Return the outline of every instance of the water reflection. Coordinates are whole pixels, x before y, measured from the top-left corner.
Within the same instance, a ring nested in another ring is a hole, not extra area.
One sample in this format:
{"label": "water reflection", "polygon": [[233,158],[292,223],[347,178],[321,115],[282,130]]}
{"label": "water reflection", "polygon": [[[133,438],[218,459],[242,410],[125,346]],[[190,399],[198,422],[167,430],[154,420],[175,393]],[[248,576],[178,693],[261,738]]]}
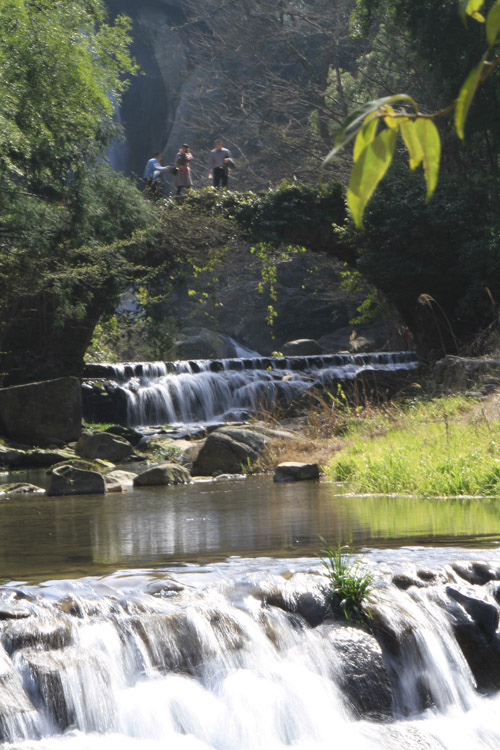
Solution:
{"label": "water reflection", "polygon": [[174,562],[214,560],[236,555],[244,557],[263,556],[286,557],[316,554],[320,547],[319,534],[334,545],[338,542],[355,546],[399,546],[409,544],[491,545],[500,541],[500,499],[425,500],[410,498],[341,496],[334,485],[313,483],[275,484],[268,478],[258,477],[245,480],[215,483],[207,482],[181,487],[132,489],[123,494],[54,498],[20,496],[0,499],[0,580],[31,580],[95,574],[122,567],[130,568]]}

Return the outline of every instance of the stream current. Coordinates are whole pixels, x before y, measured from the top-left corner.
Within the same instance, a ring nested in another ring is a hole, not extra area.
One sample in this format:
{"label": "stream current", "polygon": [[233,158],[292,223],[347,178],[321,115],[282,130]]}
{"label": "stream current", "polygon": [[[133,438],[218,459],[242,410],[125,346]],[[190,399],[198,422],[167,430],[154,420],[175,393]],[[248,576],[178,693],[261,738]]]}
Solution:
{"label": "stream current", "polygon": [[[2,500],[0,508],[0,733],[5,750],[280,750],[287,747],[308,750],[332,748],[425,750],[500,749],[500,694],[479,688],[453,632],[448,592],[450,587],[484,602],[497,612],[500,571],[500,503],[495,500],[430,501],[415,499],[339,495],[337,486],[325,484],[276,485],[264,477],[199,483],[183,487],[132,489],[120,495]],[[398,657],[370,635],[339,620],[314,621],[303,602],[323,607],[327,580],[318,557],[320,534],[331,544],[348,543],[375,575],[370,605],[375,620],[390,622],[394,638],[405,645]],[[486,585],[472,585],[456,571],[481,559],[492,573]],[[413,580],[430,575],[435,577],[431,586],[396,587],[395,575]]]}
{"label": "stream current", "polygon": [[[328,483],[275,484],[267,477],[197,481],[189,486],[132,488],[124,493],[82,497],[0,496],[0,744],[6,750],[261,750],[349,748],[353,750],[500,750],[500,641],[498,630],[500,603],[500,501],[495,499],[426,500],[417,498],[352,497]],[[107,422],[97,410],[106,407],[112,420],[137,425],[224,421],[292,400],[318,384],[333,388],[337,382],[382,372],[411,371],[417,364],[408,353],[267,359],[261,358],[94,367],[83,390],[88,416]],[[327,609],[328,578],[319,557],[323,537],[332,548],[345,543],[373,576],[367,628],[356,627]],[[48,478],[38,471],[2,478],[44,485]]]}

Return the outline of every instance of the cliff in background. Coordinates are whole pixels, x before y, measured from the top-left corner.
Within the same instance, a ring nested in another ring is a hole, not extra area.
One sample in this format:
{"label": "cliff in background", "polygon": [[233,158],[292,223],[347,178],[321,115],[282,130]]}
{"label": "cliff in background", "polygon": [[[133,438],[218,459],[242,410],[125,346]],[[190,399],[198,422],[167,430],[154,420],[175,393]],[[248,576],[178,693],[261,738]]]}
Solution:
{"label": "cliff in background", "polygon": [[126,141],[115,148],[112,155],[114,165],[128,175],[142,176],[145,163],[158,148],[166,153],[167,161],[171,161],[184,137],[183,130],[184,115],[182,101],[183,90],[189,85],[193,71],[189,69],[188,52],[179,33],[171,29],[171,25],[181,23],[183,19],[182,0],[106,0],[112,16],[124,14],[130,17],[133,23],[133,39],[132,52],[142,70],[142,74],[132,79],[130,87],[125,96],[119,116],[124,127]]}

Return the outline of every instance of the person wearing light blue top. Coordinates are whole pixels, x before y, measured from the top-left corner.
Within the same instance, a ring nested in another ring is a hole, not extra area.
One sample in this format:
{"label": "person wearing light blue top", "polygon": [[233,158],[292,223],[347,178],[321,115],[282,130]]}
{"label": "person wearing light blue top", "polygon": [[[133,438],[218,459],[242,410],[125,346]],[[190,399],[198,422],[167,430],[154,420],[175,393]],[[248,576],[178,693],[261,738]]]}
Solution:
{"label": "person wearing light blue top", "polygon": [[167,166],[162,166],[163,156],[161,152],[156,152],[148,161],[144,170],[145,190],[149,195],[156,197],[162,194],[162,188],[160,180],[162,173],[170,168]]}

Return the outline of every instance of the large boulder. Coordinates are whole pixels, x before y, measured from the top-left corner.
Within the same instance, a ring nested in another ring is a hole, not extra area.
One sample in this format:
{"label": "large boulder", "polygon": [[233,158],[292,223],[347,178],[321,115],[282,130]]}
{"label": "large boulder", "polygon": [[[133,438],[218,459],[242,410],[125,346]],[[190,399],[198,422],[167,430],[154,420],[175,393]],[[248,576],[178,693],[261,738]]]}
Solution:
{"label": "large boulder", "polygon": [[106,485],[103,477],[100,473],[81,469],[68,465],[64,465],[56,468],[51,472],[49,485],[47,491],[47,495],[53,496],[70,495],[95,494],[104,494],[106,491]]}
{"label": "large boulder", "polygon": [[187,329],[180,334],[178,339],[174,344],[172,351],[173,356],[177,359],[219,359],[237,356],[236,348],[227,337],[208,329],[203,328],[195,329]]}
{"label": "large boulder", "polygon": [[270,438],[266,435],[246,428],[235,428],[223,427],[216,430],[209,435],[206,440],[193,464],[192,475],[210,476],[217,474],[232,474],[243,473],[248,466],[255,462],[269,442]]}
{"label": "large boulder", "polygon": [[95,433],[82,435],[75,446],[76,453],[84,459],[92,461],[96,459],[100,459],[114,463],[118,463],[129,458],[133,452],[133,446],[125,439],[119,436],[105,432],[97,432]]}
{"label": "large boulder", "polygon": [[0,434],[9,439],[28,445],[48,446],[55,443],[76,441],[81,434],[82,414],[81,388],[79,379],[75,377],[65,377],[57,379],[8,387],[0,389]]}
{"label": "large boulder", "polygon": [[184,467],[180,465],[172,463],[165,463],[149,468],[135,477],[133,481],[134,486],[160,486],[182,484],[188,484],[191,480],[191,476],[188,470]]}

